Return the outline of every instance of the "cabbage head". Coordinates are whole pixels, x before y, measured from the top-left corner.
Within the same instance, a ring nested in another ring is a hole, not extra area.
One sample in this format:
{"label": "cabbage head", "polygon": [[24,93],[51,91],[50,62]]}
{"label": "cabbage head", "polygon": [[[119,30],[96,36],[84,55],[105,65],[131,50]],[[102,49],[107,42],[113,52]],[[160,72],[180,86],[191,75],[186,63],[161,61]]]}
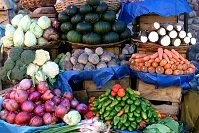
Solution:
{"label": "cabbage head", "polygon": [[17,27],[19,23],[23,17],[23,15],[21,14],[16,15],[11,21],[11,24],[15,27]]}
{"label": "cabbage head", "polygon": [[6,38],[12,41],[13,40],[13,36],[15,31],[15,29],[11,24],[7,24],[5,30],[5,34]]}
{"label": "cabbage head", "polygon": [[8,39],[9,38],[4,37],[2,38],[1,39],[4,47],[9,48],[10,48],[14,45],[13,41]]}
{"label": "cabbage head", "polygon": [[43,34],[43,29],[36,23],[38,22],[33,21],[35,22],[32,22],[31,26],[30,24],[30,31],[34,34],[36,38],[40,38]]}
{"label": "cabbage head", "polygon": [[37,24],[44,30],[50,27],[51,25],[51,21],[48,17],[44,16],[43,16],[39,18]]}
{"label": "cabbage head", "polygon": [[19,28],[20,26],[23,30],[25,32],[29,30],[31,23],[31,18],[27,15],[25,15],[20,21],[18,25]]}
{"label": "cabbage head", "polygon": [[23,47],[24,45],[24,33],[22,28],[18,27],[14,34],[13,38],[14,46],[17,47]]}
{"label": "cabbage head", "polygon": [[30,47],[36,45],[37,41],[36,37],[35,36],[32,32],[28,31],[27,31],[25,35],[24,45],[28,47]]}

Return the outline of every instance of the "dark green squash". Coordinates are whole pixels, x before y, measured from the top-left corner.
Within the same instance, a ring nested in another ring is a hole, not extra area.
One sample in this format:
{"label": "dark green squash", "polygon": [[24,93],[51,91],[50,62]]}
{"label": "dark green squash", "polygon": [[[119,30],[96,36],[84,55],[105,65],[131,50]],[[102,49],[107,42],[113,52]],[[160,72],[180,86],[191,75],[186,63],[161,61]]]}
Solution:
{"label": "dark green squash", "polygon": [[81,33],[87,33],[92,31],[92,24],[87,22],[80,22],[82,23],[78,23],[76,27],[76,30],[80,32]]}
{"label": "dark green squash", "polygon": [[91,23],[95,23],[99,21],[100,17],[98,14],[94,13],[89,13],[85,15],[85,21]]}
{"label": "dark green squash", "polygon": [[61,35],[61,39],[63,40],[67,40],[67,35],[68,34],[64,33],[62,34]]}
{"label": "dark green squash", "polygon": [[68,41],[75,43],[80,43],[82,40],[82,36],[79,32],[72,30],[73,31],[69,31],[67,34],[67,37]]}
{"label": "dark green squash", "polygon": [[69,16],[73,16],[78,13],[78,8],[77,7],[73,5],[69,5],[64,11],[64,13],[68,14]]}
{"label": "dark green squash", "polygon": [[125,31],[120,34],[120,40],[124,40],[130,38],[131,37],[131,33],[130,29],[126,28]]}
{"label": "dark green squash", "polygon": [[113,11],[108,11],[102,15],[102,19],[105,21],[110,22],[114,22],[116,19],[116,13]]}
{"label": "dark green squash", "polygon": [[91,6],[87,4],[83,5],[81,5],[79,9],[79,13],[82,14],[86,14],[92,12],[93,10],[92,6]]}
{"label": "dark green squash", "polygon": [[95,22],[94,28],[94,32],[99,34],[103,34],[108,33],[111,29],[111,24],[107,22],[103,21],[101,21],[96,23]]}
{"label": "dark green squash", "polygon": [[95,44],[100,44],[101,42],[101,36],[95,33],[90,33],[83,35],[82,42],[86,44],[97,45]]}
{"label": "dark green squash", "polygon": [[77,14],[71,18],[71,23],[77,25],[75,24],[79,24],[78,23],[83,21],[83,16],[81,14]]}
{"label": "dark green squash", "polygon": [[73,27],[71,23],[69,22],[65,22],[63,23],[62,23],[60,28],[63,33],[66,33],[73,29]]}
{"label": "dark green squash", "polygon": [[95,13],[101,14],[105,13],[108,9],[108,5],[106,3],[102,2],[101,4],[97,6],[95,11],[97,12]]}
{"label": "dark green squash", "polygon": [[110,32],[106,34],[103,36],[103,39],[104,43],[114,43],[119,41],[119,35],[115,32]]}
{"label": "dark green squash", "polygon": [[65,22],[70,21],[70,16],[69,16],[63,12],[62,12],[58,14],[58,21],[62,23]]}
{"label": "dark green squash", "polygon": [[86,0],[87,4],[94,6],[96,6],[100,4],[100,0]]}
{"label": "dark green squash", "polygon": [[126,27],[126,24],[122,21],[118,21],[114,23],[112,27],[112,30],[118,33],[120,33],[124,31]]}

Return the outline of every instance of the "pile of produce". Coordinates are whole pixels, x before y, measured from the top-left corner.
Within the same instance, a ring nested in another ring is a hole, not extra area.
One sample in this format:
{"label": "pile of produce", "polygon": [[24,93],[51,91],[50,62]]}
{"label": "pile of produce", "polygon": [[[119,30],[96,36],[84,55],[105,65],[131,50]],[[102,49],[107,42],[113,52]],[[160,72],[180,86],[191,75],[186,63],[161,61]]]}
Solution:
{"label": "pile of produce", "polygon": [[62,95],[60,90],[59,89],[55,89],[51,90],[46,82],[40,82],[34,87],[31,80],[27,79],[23,79],[20,83],[12,87],[12,90],[9,91],[5,93],[3,103],[3,109],[0,113],[0,118],[12,124],[23,125],[37,126],[55,124],[60,121],[64,121],[65,122],[69,125],[75,125],[80,122],[81,118],[80,114],[85,115],[83,114],[87,113],[88,107],[84,104],[80,103],[75,99],[71,93],[65,93]]}
{"label": "pile of produce", "polygon": [[116,14],[113,10],[108,10],[108,6],[105,2],[100,2],[100,0],[91,1],[93,0],[87,0],[87,4],[83,5],[79,8],[73,5],[68,6],[63,12],[59,13],[58,18],[58,19],[61,24],[61,36],[62,40],[67,40],[74,43],[81,43],[94,45],[97,44],[105,44],[117,42],[121,40],[126,40],[124,39],[130,38],[131,34],[130,30],[127,28],[126,24],[122,21],[117,21],[116,18]]}
{"label": "pile of produce", "polygon": [[159,23],[155,22],[153,25],[154,31],[142,31],[139,37],[141,41],[142,42],[144,43],[149,42],[156,43],[156,42],[163,46],[167,46],[171,45],[177,47],[181,45],[181,44],[190,45],[188,44],[195,45],[197,40],[192,35],[189,31],[189,33],[187,33],[183,30],[181,25],[169,25],[171,24],[161,26]]}
{"label": "pile of produce", "polygon": [[44,45],[46,44],[50,41],[54,41],[58,40],[59,36],[57,32],[54,28],[51,27],[51,21],[48,17],[44,16],[41,17],[37,20],[32,19],[27,15],[18,14],[11,20],[11,24],[7,24],[5,30],[5,35],[2,39],[4,47],[5,47],[9,48],[13,46],[16,47],[29,47],[37,45]]}
{"label": "pile of produce", "polygon": [[59,73],[59,66],[54,62],[50,61],[50,57],[49,52],[41,49],[39,50],[34,51],[30,50],[23,50],[22,48],[18,47],[14,47],[10,49],[10,50],[8,59],[5,61],[4,65],[1,69],[0,72],[1,80],[19,81],[28,76],[29,76],[32,78],[36,79],[37,82],[41,81],[45,81],[47,79],[55,79],[56,75],[60,74]]}
{"label": "pile of produce", "polygon": [[126,64],[129,62],[127,61],[125,61],[125,56],[118,57],[115,55],[113,53],[104,51],[103,48],[99,47],[94,50],[88,49],[90,48],[80,49],[76,49],[71,55],[70,51],[65,54],[61,53],[63,54],[58,55],[57,59],[55,59],[55,62],[60,65],[60,70],[64,71],[67,70],[73,70],[77,71],[88,70],[93,70],[105,68],[109,67],[113,67]]}
{"label": "pile of produce", "polygon": [[141,54],[139,53],[133,54],[129,61],[131,68],[136,71],[146,72],[153,73],[171,75],[176,75],[191,74],[195,72],[195,66],[192,64],[175,50],[173,48],[171,51],[166,49],[158,48],[158,52],[155,53],[151,55],[152,54]]}
{"label": "pile of produce", "polygon": [[127,130],[132,131],[138,129],[146,124],[150,124],[155,122],[160,119],[159,118],[154,108],[151,106],[150,102],[143,98],[141,98],[138,94],[140,93],[134,91],[130,88],[125,89],[120,86],[119,84],[116,84],[109,90],[104,94],[102,94],[99,98],[94,100],[92,109],[97,116],[102,120],[107,123],[111,124],[113,129]]}

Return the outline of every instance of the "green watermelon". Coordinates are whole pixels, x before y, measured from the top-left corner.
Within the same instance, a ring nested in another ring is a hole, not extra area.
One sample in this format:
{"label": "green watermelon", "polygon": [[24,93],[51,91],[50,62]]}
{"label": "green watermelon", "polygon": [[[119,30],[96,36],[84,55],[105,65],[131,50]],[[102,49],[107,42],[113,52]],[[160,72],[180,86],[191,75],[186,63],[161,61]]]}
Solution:
{"label": "green watermelon", "polygon": [[78,8],[77,7],[73,5],[69,5],[64,11],[64,13],[68,14],[69,16],[73,16],[78,13]]}
{"label": "green watermelon", "polygon": [[119,35],[115,32],[110,32],[106,34],[103,36],[103,39],[104,43],[114,43],[119,41]]}
{"label": "green watermelon", "polygon": [[85,15],[85,21],[91,23],[95,23],[99,21],[100,17],[98,14],[94,13],[89,13]]}
{"label": "green watermelon", "polygon": [[96,6],[100,4],[100,0],[86,0],[87,4],[94,6]]}
{"label": "green watermelon", "polygon": [[81,14],[77,14],[71,18],[71,23],[76,25],[78,23],[83,21],[83,16]]}
{"label": "green watermelon", "polygon": [[82,23],[78,23],[76,27],[76,30],[82,33],[87,33],[92,31],[92,24],[87,22],[80,22]]}
{"label": "green watermelon", "polygon": [[63,33],[66,33],[73,29],[73,27],[71,23],[69,22],[65,22],[63,23],[62,23],[60,28]]}
{"label": "green watermelon", "polygon": [[120,33],[124,31],[126,27],[126,24],[122,21],[118,21],[114,23],[112,27],[112,30],[118,33]]}
{"label": "green watermelon", "polygon": [[116,19],[116,13],[113,11],[108,11],[102,15],[102,20],[109,22],[114,22]]}
{"label": "green watermelon", "polygon": [[70,16],[67,15],[63,12],[62,12],[58,14],[58,21],[62,23],[65,22],[70,21]]}
{"label": "green watermelon", "polygon": [[91,6],[87,4],[83,5],[81,5],[79,9],[80,14],[86,14],[92,12],[93,10],[92,6]]}
{"label": "green watermelon", "polygon": [[131,33],[130,29],[126,28],[125,31],[120,34],[120,39],[123,40],[127,39],[131,37]]}
{"label": "green watermelon", "polygon": [[82,43],[94,45],[96,44],[100,44],[101,42],[101,36],[95,33],[90,33],[83,35],[82,41],[84,42]]}
{"label": "green watermelon", "polygon": [[102,4],[101,2],[101,4],[97,6],[95,11],[97,12],[95,13],[101,14],[105,13],[108,9],[108,5],[107,4],[103,2]]}
{"label": "green watermelon", "polygon": [[69,31],[67,34],[67,37],[68,41],[75,43],[80,43],[82,40],[82,36],[79,32],[72,30],[73,31]]}
{"label": "green watermelon", "polygon": [[111,29],[111,24],[107,23],[109,22],[100,21],[100,22],[95,23],[94,28],[94,32],[95,32],[99,34],[103,34],[108,33]]}

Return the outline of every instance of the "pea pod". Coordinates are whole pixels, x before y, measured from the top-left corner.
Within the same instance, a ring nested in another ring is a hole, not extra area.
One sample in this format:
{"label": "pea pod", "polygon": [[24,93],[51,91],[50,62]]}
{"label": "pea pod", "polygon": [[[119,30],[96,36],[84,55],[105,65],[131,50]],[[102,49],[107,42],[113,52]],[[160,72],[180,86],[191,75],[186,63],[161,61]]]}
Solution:
{"label": "pea pod", "polygon": [[125,108],[124,106],[125,113],[128,113],[129,111],[129,107],[130,109],[129,105],[125,105]]}
{"label": "pea pod", "polygon": [[120,119],[118,116],[115,116],[113,120],[113,122],[115,126],[119,123]]}
{"label": "pea pod", "polygon": [[129,121],[133,122],[134,120],[135,122],[135,117],[129,117],[129,119],[128,117]]}
{"label": "pea pod", "polygon": [[131,106],[130,104],[130,112],[134,112],[136,110],[136,106],[132,104]]}
{"label": "pea pod", "polygon": [[105,102],[104,106],[107,107],[110,103],[111,105],[111,102],[113,101],[109,100]]}
{"label": "pea pod", "polygon": [[127,101],[127,105],[128,104],[130,105],[134,103],[134,101],[130,99],[128,99]]}
{"label": "pea pod", "polygon": [[119,102],[116,98],[111,104],[110,107],[112,107],[116,106]]}
{"label": "pea pod", "polygon": [[127,114],[124,114],[121,118],[121,122],[124,124],[127,120],[128,117]]}
{"label": "pea pod", "polygon": [[140,100],[137,99],[134,104],[137,106],[141,105],[140,104]]}
{"label": "pea pod", "polygon": [[144,120],[148,119],[147,118],[147,114],[145,112],[141,112],[141,115]]}
{"label": "pea pod", "polygon": [[117,106],[116,105],[115,109],[118,113],[122,108],[123,107]]}

